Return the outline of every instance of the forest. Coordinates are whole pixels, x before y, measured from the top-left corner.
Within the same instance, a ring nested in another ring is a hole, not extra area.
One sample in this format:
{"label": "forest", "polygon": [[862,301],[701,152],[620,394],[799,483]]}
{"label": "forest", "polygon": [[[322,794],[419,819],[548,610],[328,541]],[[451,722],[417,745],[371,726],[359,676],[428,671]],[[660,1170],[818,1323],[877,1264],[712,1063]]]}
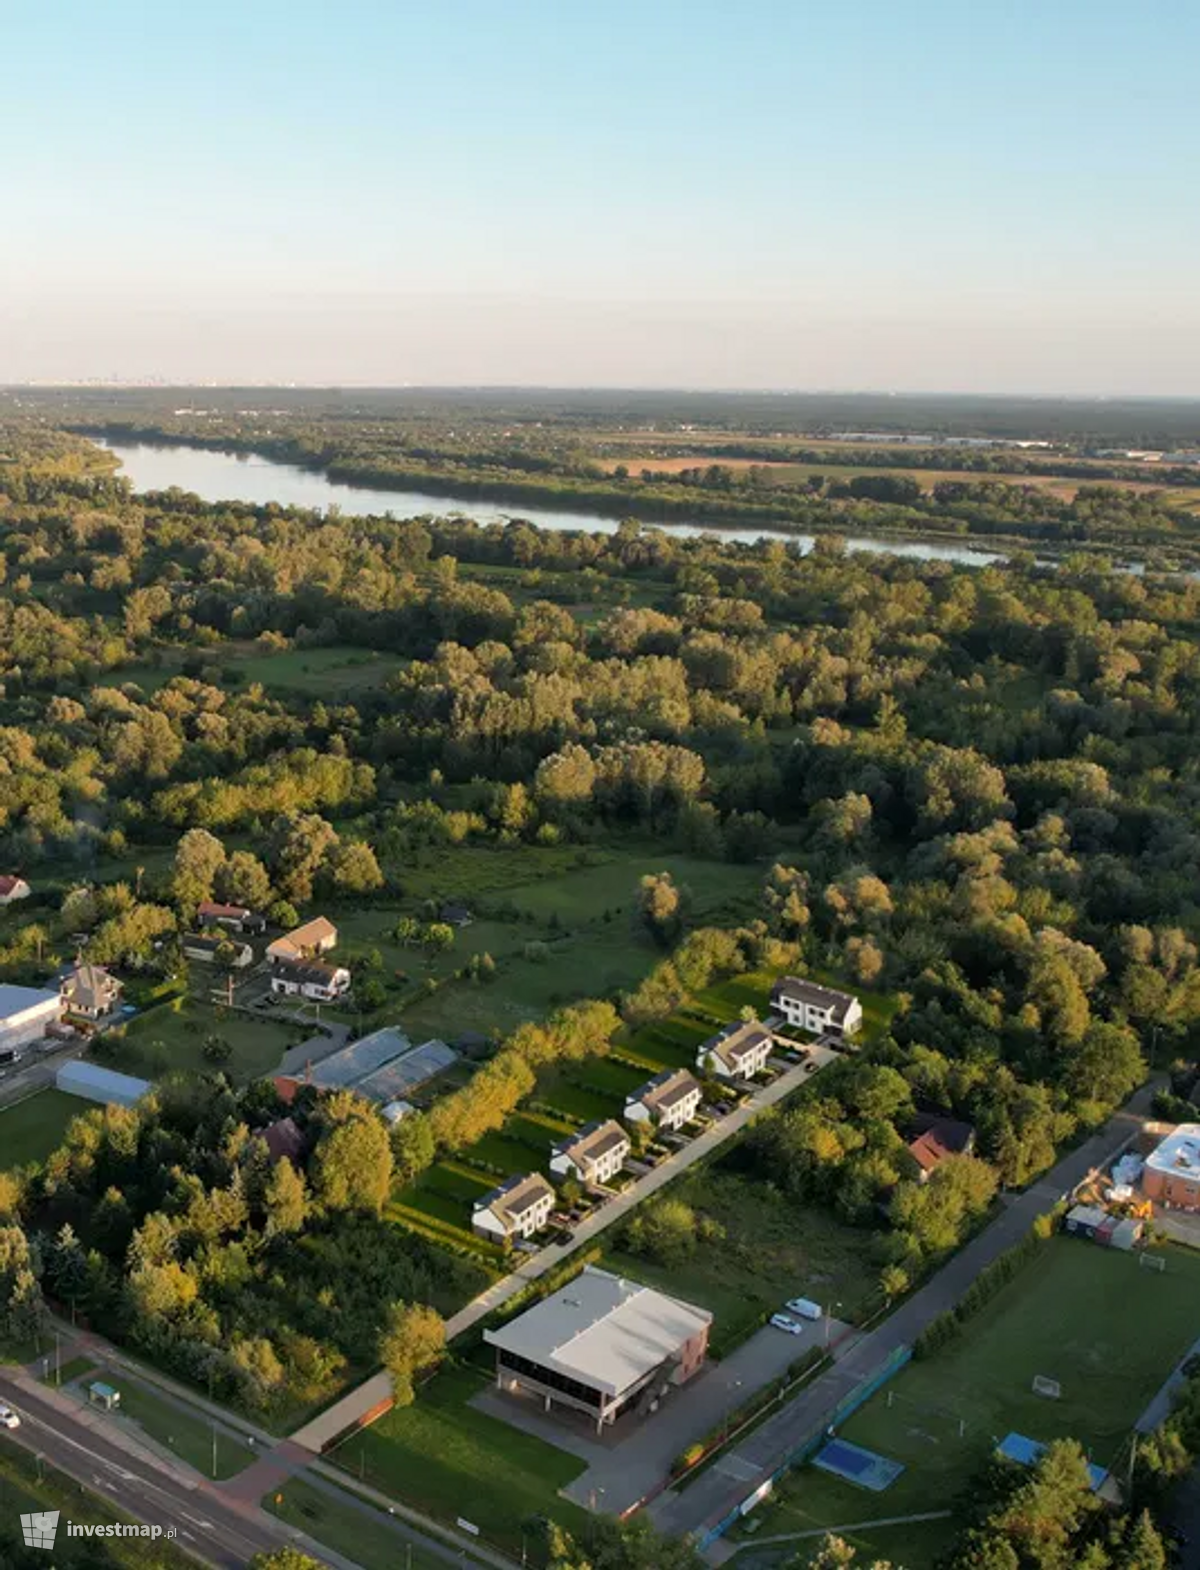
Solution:
{"label": "forest", "polygon": [[[14,418],[0,430],[0,867],[26,876],[36,894],[0,924],[0,980],[44,982],[86,933],[95,956],[153,984],[200,899],[240,899],[287,916],[401,893],[417,856],[602,849],[634,843],[755,869],[755,911],[735,930],[697,928],[686,890],[646,890],[644,981],[608,996],[582,997],[509,1035],[471,1083],[394,1139],[348,1097],[299,1104],[306,1156],[294,1183],[264,1165],[254,1135],[281,1111],[269,1087],[169,1077],[139,1110],[89,1114],[48,1161],[5,1181],[1,1299],[12,1335],[36,1321],[41,1289],[246,1408],[277,1411],[321,1399],[352,1370],[386,1355],[396,1304],[453,1308],[479,1285],[476,1266],[387,1224],[391,1188],[504,1118],[546,1062],[601,1054],[619,1026],[664,1017],[716,970],[775,960],[837,972],[899,1001],[890,1029],[860,1060],[754,1130],[739,1159],[796,1203],[830,1206],[849,1224],[874,1227],[890,1202],[880,1264],[914,1275],[990,1203],[995,1185],[1024,1186],[1158,1067],[1195,1060],[1200,1026],[1200,910],[1197,903],[1200,584],[1183,574],[1120,572],[1100,555],[967,568],[845,551],[833,535],[810,551],[673,536],[629,518],[612,536],[540,532],[525,523],[325,516],[279,506],[212,505],[178,491],[138,497],[79,435]],[[977,1161],[925,1190],[898,1184],[896,1120],[915,1105],[963,1116],[978,1129]],[[332,648],[390,655],[386,674],[325,699],[268,680],[273,659]]]}

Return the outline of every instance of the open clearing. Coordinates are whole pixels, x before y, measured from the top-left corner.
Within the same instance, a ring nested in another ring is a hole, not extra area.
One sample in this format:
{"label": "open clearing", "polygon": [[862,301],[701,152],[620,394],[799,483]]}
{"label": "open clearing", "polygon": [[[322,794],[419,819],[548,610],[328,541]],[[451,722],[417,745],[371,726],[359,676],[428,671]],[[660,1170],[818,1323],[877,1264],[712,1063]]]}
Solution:
{"label": "open clearing", "polygon": [[[1168,1266],[1163,1274],[1138,1267],[1137,1256],[1059,1236],[976,1317],[967,1321],[959,1338],[925,1361],[911,1364],[838,1430],[842,1437],[904,1463],[907,1470],[885,1494],[874,1495],[807,1466],[780,1485],[778,1502],[766,1512],[757,1536],[944,1508],[955,1500],[989,1455],[996,1440],[1013,1430],[1043,1442],[1073,1436],[1104,1468],[1122,1462],[1128,1432],[1196,1335],[1195,1303],[1200,1286],[1200,1256],[1178,1247],[1163,1250]],[[1060,1381],[1063,1395],[1057,1401],[1032,1394],[1031,1383],[1037,1373]],[[931,1562],[906,1551],[908,1570],[922,1570]]]}
{"label": "open clearing", "polygon": [[461,1515],[479,1527],[485,1540],[516,1556],[522,1548],[521,1524],[536,1514],[548,1514],[569,1530],[576,1531],[587,1519],[583,1509],[557,1497],[558,1491],[587,1469],[584,1461],[470,1407],[469,1400],[492,1382],[489,1375],[465,1368],[444,1370],[420,1390],[415,1405],[389,1413],[339,1446],[330,1457],[352,1475],[452,1524]]}
{"label": "open clearing", "polygon": [[45,1159],[61,1142],[62,1136],[71,1120],[91,1109],[91,1103],[54,1089],[46,1089],[0,1112],[0,1156],[6,1169]]}

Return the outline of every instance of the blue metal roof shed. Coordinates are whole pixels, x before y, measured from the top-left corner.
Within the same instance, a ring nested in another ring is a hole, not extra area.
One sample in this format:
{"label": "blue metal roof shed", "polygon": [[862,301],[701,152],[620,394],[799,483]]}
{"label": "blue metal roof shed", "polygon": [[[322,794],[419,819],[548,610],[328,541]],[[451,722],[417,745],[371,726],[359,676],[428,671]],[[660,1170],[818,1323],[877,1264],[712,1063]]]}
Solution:
{"label": "blue metal roof shed", "polygon": [[151,1089],[150,1082],[114,1071],[88,1061],[77,1059],[64,1064],[56,1074],[56,1086],[60,1091],[102,1104],[114,1104],[127,1107],[132,1106]]}

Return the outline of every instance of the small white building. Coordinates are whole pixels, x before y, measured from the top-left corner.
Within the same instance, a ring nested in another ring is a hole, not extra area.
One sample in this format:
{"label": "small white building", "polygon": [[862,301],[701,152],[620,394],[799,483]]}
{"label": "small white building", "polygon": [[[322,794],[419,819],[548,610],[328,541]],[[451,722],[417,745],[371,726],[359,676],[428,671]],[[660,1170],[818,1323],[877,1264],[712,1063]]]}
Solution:
{"label": "small white building", "polygon": [[577,1133],[553,1145],[549,1164],[551,1172],[560,1178],[577,1180],[582,1183],[603,1184],[610,1182],[623,1167],[631,1148],[629,1137],[614,1119],[589,1123]]}
{"label": "small white building", "polygon": [[0,1051],[8,1052],[42,1038],[50,1027],[61,1018],[63,1007],[60,995],[55,991],[5,984],[0,984]]}
{"label": "small white building", "polygon": [[701,1044],[697,1052],[696,1065],[700,1071],[727,1080],[745,1080],[761,1072],[767,1065],[773,1046],[773,1036],[759,1020],[732,1023],[718,1034]]}
{"label": "small white building", "polygon": [[61,995],[67,1014],[91,1021],[102,1020],[118,1008],[123,990],[122,984],[103,967],[91,964],[78,964],[63,980],[61,986]]}
{"label": "small white building", "polygon": [[330,965],[314,960],[297,961],[277,961],[271,975],[271,991],[277,995],[298,996],[318,1002],[331,1002],[349,991],[351,983],[350,972],[343,967]]}
{"label": "small white building", "polygon": [[546,1225],[555,1203],[555,1190],[544,1176],[536,1174],[515,1176],[474,1202],[472,1216],[472,1227],[476,1233],[493,1241],[503,1243],[515,1237],[529,1238]]}
{"label": "small white building", "polygon": [[625,1121],[636,1123],[652,1123],[663,1129],[678,1130],[694,1118],[702,1100],[701,1086],[687,1069],[664,1071],[627,1096],[624,1109]]}
{"label": "small white building", "polygon": [[816,1035],[850,1036],[857,1031],[862,1021],[862,1010],[857,997],[821,985],[803,978],[786,976],[779,979],[772,988],[771,1005],[791,1025]]}

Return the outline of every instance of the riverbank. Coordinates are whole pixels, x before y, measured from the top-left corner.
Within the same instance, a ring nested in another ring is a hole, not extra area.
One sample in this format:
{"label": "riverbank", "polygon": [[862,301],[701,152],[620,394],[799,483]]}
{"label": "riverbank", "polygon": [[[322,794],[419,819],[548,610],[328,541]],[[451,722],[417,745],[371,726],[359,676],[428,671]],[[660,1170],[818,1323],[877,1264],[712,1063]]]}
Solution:
{"label": "riverbank", "polygon": [[[871,531],[854,531],[866,503],[841,511],[842,503],[825,502],[804,521],[762,509],[712,516],[708,498],[699,511],[694,492],[678,501],[679,514],[620,491],[606,496],[581,485],[569,493],[552,492],[547,484],[528,480],[506,484],[419,469],[410,473],[423,490],[395,490],[378,470],[363,470],[334,459],[297,461],[295,440],[189,436],[183,439],[129,424],[73,427],[113,455],[137,491],[146,492],[178,486],[211,502],[238,501],[252,505],[288,505],[353,514],[388,513],[398,517],[461,514],[484,526],[520,519],[550,530],[613,534],[628,517],[687,538],[710,533],[726,542],[750,544],[773,539],[808,550],[818,538],[841,537],[849,550],[984,567],[1035,551],[1050,565],[1069,552],[1110,561],[1126,571],[1184,572],[1200,565],[1200,547],[1174,545],[1170,555],[1143,542],[1145,559],[1115,559],[1112,545],[1088,540],[1054,544],[1017,535],[931,528],[929,517],[896,508],[873,507]],[[554,504],[561,500],[593,507],[591,512]]]}

